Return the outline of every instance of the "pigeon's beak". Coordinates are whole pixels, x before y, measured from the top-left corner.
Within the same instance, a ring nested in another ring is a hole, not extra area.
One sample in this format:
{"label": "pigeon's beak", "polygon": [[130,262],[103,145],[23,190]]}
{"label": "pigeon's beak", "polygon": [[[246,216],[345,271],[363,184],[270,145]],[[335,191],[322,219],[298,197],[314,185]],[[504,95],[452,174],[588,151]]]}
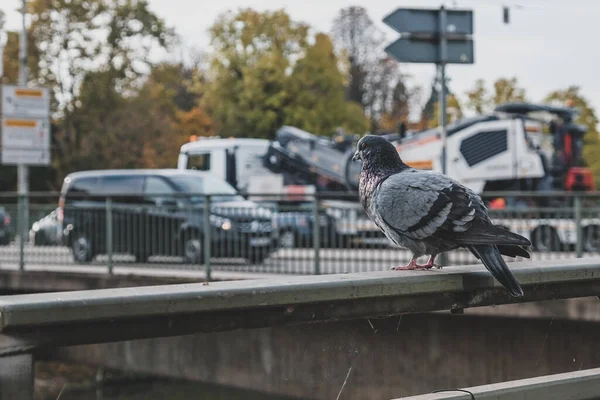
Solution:
{"label": "pigeon's beak", "polygon": [[354,154],[353,158],[352,159],[353,163],[354,162],[358,160],[362,160],[361,156],[359,151],[357,150]]}

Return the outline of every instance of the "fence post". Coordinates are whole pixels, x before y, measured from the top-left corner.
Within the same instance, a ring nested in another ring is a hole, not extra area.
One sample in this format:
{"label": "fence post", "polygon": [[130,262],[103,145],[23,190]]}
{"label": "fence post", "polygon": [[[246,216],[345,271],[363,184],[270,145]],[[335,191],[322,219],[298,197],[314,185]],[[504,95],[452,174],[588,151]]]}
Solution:
{"label": "fence post", "polygon": [[26,195],[19,195],[18,200],[18,210],[17,231],[19,235],[19,265],[20,271],[24,271],[25,267],[25,259],[24,255],[25,245],[26,236],[28,231],[25,221],[26,208]]}
{"label": "fence post", "polygon": [[211,235],[212,227],[210,223],[210,217],[211,199],[210,195],[206,195],[205,200],[205,205],[203,213],[204,237],[204,262],[205,266],[206,282],[211,281],[211,261],[210,263],[211,255]]}
{"label": "fence post", "polygon": [[315,191],[313,206],[313,237],[314,259],[314,274],[319,276],[320,272],[320,225],[319,206],[319,202],[318,195]]}
{"label": "fence post", "polygon": [[581,258],[583,255],[583,243],[584,237],[583,239],[582,223],[581,225],[582,219],[582,196],[576,195],[574,199],[574,212],[575,216],[576,236],[576,254],[577,258]]}
{"label": "fence post", "polygon": [[113,273],[113,223],[112,212],[112,199],[109,197],[107,197],[106,202],[106,208],[105,212],[106,218],[105,228],[106,240],[106,250],[108,258],[108,271],[111,276]]}

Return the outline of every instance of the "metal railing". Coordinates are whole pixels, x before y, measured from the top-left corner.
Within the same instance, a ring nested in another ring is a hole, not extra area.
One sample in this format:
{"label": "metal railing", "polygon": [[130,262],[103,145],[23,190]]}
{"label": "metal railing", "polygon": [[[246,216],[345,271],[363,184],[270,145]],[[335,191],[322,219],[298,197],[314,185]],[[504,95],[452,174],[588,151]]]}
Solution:
{"label": "metal railing", "polygon": [[461,389],[445,390],[434,393],[399,398],[394,400],[511,400],[519,399],[570,400],[591,400],[598,399],[600,392],[600,368],[545,376]]}
{"label": "metal railing", "polygon": [[[145,268],[159,268],[204,269],[209,280],[214,272],[231,271],[248,273],[323,274],[384,270],[409,261],[410,253],[392,245],[365,214],[355,196],[336,193],[292,197],[267,195],[251,196],[243,202],[229,195],[148,195],[144,198],[136,199],[117,194],[100,198],[77,198],[58,209],[59,193],[33,193],[27,198],[11,193],[0,193],[0,205],[11,218],[7,227],[0,226],[0,267],[25,268],[29,265],[83,265],[107,268],[110,273],[117,266],[137,266]],[[495,222],[531,239],[532,260],[548,260],[587,257],[600,254],[600,193],[544,193],[485,193],[484,198],[509,198],[504,209],[489,209]],[[474,263],[478,260],[467,251],[457,250],[448,254],[446,264]],[[21,227],[24,204],[28,204],[31,226]],[[518,262],[524,259],[506,257],[507,261]],[[56,219],[59,214],[65,215],[62,223]],[[24,230],[27,235],[17,235]]]}
{"label": "metal railing", "polygon": [[33,399],[33,353],[36,349],[75,345],[242,329],[400,315],[404,313],[462,309],[470,307],[593,296],[600,294],[600,261],[596,259],[539,263],[529,262],[515,270],[515,275],[524,286],[525,297],[518,299],[509,296],[483,267],[451,267],[441,271],[415,271],[403,275],[392,271],[354,274],[339,274],[203,283],[21,295],[0,297],[0,399]]}

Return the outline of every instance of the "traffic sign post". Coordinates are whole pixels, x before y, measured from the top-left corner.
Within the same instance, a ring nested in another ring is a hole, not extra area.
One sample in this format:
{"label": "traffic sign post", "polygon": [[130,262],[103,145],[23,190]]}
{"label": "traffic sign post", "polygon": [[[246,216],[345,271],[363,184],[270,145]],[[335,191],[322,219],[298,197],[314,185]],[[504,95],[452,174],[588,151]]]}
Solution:
{"label": "traffic sign post", "polygon": [[[385,52],[400,62],[415,63],[430,63],[436,65],[440,82],[439,105],[442,144],[441,155],[442,173],[447,173],[446,140],[447,123],[446,118],[446,64],[474,64],[473,27],[473,10],[444,9],[443,5],[440,9],[428,9],[400,8],[384,18],[383,22],[395,30],[400,34],[400,38],[385,48]],[[446,261],[445,253],[441,253],[440,264],[445,265]]]}
{"label": "traffic sign post", "polygon": [[400,62],[415,63],[429,63],[436,64],[441,83],[440,92],[440,117],[442,148],[442,172],[446,173],[447,168],[446,153],[446,70],[446,64],[474,64],[474,49],[472,37],[473,31],[473,10],[446,10],[443,6],[439,9],[425,9],[399,8],[382,20],[400,34],[400,38],[385,48],[386,52]]}

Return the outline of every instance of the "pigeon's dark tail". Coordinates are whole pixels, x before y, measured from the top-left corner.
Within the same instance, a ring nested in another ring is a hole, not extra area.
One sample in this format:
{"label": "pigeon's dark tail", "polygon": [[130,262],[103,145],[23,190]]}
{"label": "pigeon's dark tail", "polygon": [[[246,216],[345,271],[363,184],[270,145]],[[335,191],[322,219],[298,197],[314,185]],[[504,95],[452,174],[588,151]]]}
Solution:
{"label": "pigeon's dark tail", "polygon": [[485,266],[490,272],[507,290],[513,297],[523,297],[523,291],[519,283],[509,269],[502,257],[502,256],[496,245],[472,245],[468,247],[471,252],[482,261]]}

